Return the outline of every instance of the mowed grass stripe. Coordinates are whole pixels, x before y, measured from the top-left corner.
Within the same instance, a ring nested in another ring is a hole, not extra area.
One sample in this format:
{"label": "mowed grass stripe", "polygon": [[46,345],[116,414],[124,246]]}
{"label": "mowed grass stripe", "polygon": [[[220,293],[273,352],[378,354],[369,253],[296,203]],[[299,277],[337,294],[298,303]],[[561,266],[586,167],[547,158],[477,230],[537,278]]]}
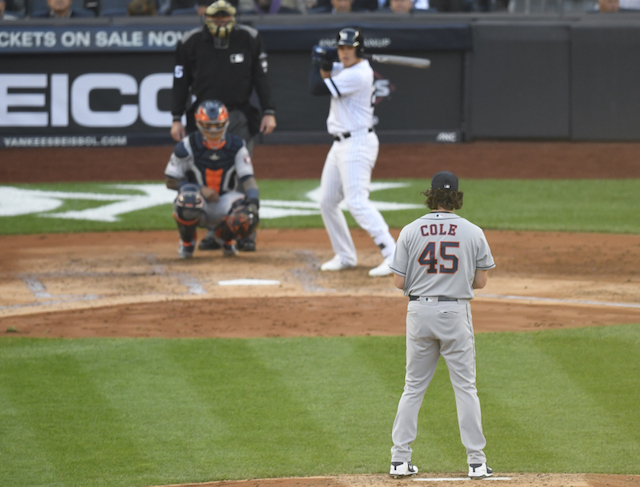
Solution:
{"label": "mowed grass stripe", "polygon": [[640,374],[640,358],[637,353],[640,325],[548,331],[514,335],[484,334],[478,337],[485,351],[478,359],[480,397],[486,410],[492,412],[484,421],[490,443],[487,453],[501,459],[503,471],[633,473],[639,471],[627,459],[640,456],[640,441],[637,406],[640,395],[637,389],[637,378]]}
{"label": "mowed grass stripe", "polygon": [[[563,370],[570,381],[589,401],[581,409],[588,407],[589,421],[580,422],[572,410],[569,415],[574,424],[573,428],[584,437],[595,436],[598,441],[598,449],[591,448],[584,442],[578,444],[575,455],[581,461],[605,472],[631,473],[624,470],[628,458],[640,458],[640,421],[638,388],[640,384],[640,329],[635,328],[637,333],[631,333],[623,327],[616,327],[611,330],[599,328],[590,333],[583,329],[568,330],[563,334],[554,333],[548,336],[544,333],[537,334],[535,338],[538,345],[547,355],[553,358],[556,371]],[[564,471],[568,471],[569,465],[575,463],[572,459],[564,462]],[[604,374],[609,378],[603,381],[593,379]],[[635,409],[636,413],[628,416],[623,412]],[[581,355],[581,360],[571,359]],[[610,348],[602,344],[611,344]],[[629,392],[620,394],[621,390]]]}
{"label": "mowed grass stripe", "polygon": [[[214,454],[208,459],[210,475],[216,478],[257,478],[287,475],[296,476],[321,474],[327,466],[326,455],[337,448],[334,438],[327,434],[309,411],[313,406],[297,393],[297,388],[291,388],[281,376],[273,372],[269,362],[277,360],[283,343],[273,339],[241,340],[227,340],[181,341],[174,349],[175,357],[189,357],[180,363],[186,381],[205,397],[216,415],[225,418],[227,429],[216,437],[202,439],[210,443]],[[297,347],[288,341],[283,345],[292,351],[287,356],[296,355]]]}
{"label": "mowed grass stripe", "polygon": [[14,394],[14,388],[3,379],[14,371],[7,367],[0,375],[0,478],[9,479],[21,479],[21,485],[41,485],[44,479],[56,479],[56,466],[48,457],[48,449],[41,448],[38,437],[40,433],[38,425],[30,423],[29,408],[21,401],[14,405],[14,398],[20,394]]}
{"label": "mowed grass stripe", "polygon": [[[581,421],[592,415],[588,397],[539,345],[533,336],[529,335],[511,355],[509,366],[502,370],[492,369],[492,376],[482,376],[479,386],[491,399],[485,408],[498,408],[502,411],[503,420],[485,426],[492,435],[490,453],[502,460],[502,468],[511,471],[540,471],[535,465],[544,465],[543,472],[566,471],[566,460],[584,466],[583,459],[575,455],[580,445],[575,440],[584,439],[580,426],[575,424],[575,420]],[[522,458],[528,456],[531,467],[522,464]],[[485,381],[491,381],[491,386],[482,387]],[[513,437],[520,440],[514,442]]]}
{"label": "mowed grass stripe", "polygon": [[109,399],[111,406],[118,411],[118,421],[127,432],[137,451],[146,453],[139,465],[128,464],[114,466],[124,476],[133,478],[137,485],[147,485],[205,480],[218,473],[212,466],[212,459],[223,456],[215,441],[230,431],[225,416],[216,412],[211,403],[215,400],[211,392],[216,390],[217,383],[213,382],[204,394],[188,380],[189,374],[198,372],[184,367],[190,358],[202,352],[182,349],[180,341],[154,340],[117,340],[112,343],[114,353],[97,363],[89,359],[84,364],[96,381],[102,384],[104,393]]}
{"label": "mowed grass stripe", "polygon": [[[3,404],[9,404],[0,452],[0,477],[6,485],[133,486],[239,478],[378,472],[388,469],[391,428],[404,381],[404,336],[388,337],[224,339],[165,340],[161,339],[119,339],[58,340],[0,338],[0,390]],[[497,471],[639,473],[638,402],[640,324],[548,332],[482,334],[477,337],[479,388],[490,461]],[[464,471],[466,458],[458,433],[454,397],[445,367],[441,362],[423,404],[413,460],[427,472]]]}
{"label": "mowed grass stripe", "polygon": [[[357,473],[376,471],[380,466],[380,460],[389,454],[391,429],[398,400],[402,390],[402,373],[394,384],[389,383],[371,364],[372,355],[367,345],[390,341],[356,337],[352,339],[332,338],[319,340],[308,337],[273,343],[267,350],[260,342],[252,342],[252,346],[269,366],[269,373],[279,378],[296,402],[303,406],[310,417],[313,428],[319,429],[326,442],[317,445],[324,453],[319,457],[316,451],[301,451],[296,453],[296,461],[306,464],[306,470],[316,474],[329,473],[338,473],[348,470]],[[404,351],[397,346],[388,348],[376,357],[378,362],[384,364],[387,371],[401,372],[404,366]],[[388,353],[390,349],[400,353]]]}
{"label": "mowed grass stripe", "polygon": [[[95,342],[76,342],[57,340],[51,342],[27,340],[23,344],[27,351],[21,358],[3,361],[2,383],[5,389],[11,396],[14,406],[21,408],[20,418],[22,427],[26,427],[33,435],[28,444],[22,444],[22,437],[2,439],[19,444],[21,451],[16,453],[19,458],[30,458],[35,468],[39,468],[39,460],[45,459],[44,465],[50,466],[42,476],[30,485],[66,485],[68,479],[74,478],[89,482],[96,479],[120,476],[119,466],[126,465],[130,467],[127,476],[135,476],[136,467],[141,464],[144,470],[143,450],[136,448],[134,440],[103,392],[102,383],[83,367],[83,361],[89,357],[102,365],[112,353],[112,348]],[[20,482],[9,482],[5,485],[29,485],[21,476],[32,476],[30,468],[23,472],[17,472]],[[5,461],[3,465],[11,465],[12,461]]]}

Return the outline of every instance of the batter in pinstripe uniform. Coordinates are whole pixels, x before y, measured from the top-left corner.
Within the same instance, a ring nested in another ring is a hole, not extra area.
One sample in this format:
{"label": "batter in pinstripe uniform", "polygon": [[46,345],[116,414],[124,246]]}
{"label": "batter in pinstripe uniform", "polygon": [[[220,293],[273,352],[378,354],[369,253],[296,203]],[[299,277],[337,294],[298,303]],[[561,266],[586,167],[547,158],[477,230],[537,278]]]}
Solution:
{"label": "batter in pinstripe uniform", "polygon": [[482,478],[492,476],[492,469],[487,466],[484,450],[486,443],[482,428],[480,403],[477,395],[474,334],[469,302],[474,296],[474,289],[483,288],[487,282],[487,271],[496,266],[482,229],[467,220],[454,214],[455,210],[462,207],[463,193],[458,190],[458,178],[452,173],[444,171],[433,176],[431,187],[425,194],[427,198],[426,204],[432,211],[402,228],[391,268],[395,274],[394,283],[409,299],[406,322],[406,371],[404,391],[400,400],[392,432],[393,447],[390,474],[395,477],[413,475],[419,470],[411,463],[412,443],[417,435],[418,414],[427,388],[434,375],[440,356],[445,360],[455,395],[461,441],[466,448],[469,478]]}
{"label": "batter in pinstripe uniform", "polygon": [[360,227],[367,231],[381,251],[383,262],[369,271],[369,276],[385,276],[391,274],[390,264],[395,248],[395,242],[383,217],[369,200],[369,189],[372,171],[378,155],[379,142],[373,128],[374,73],[368,61],[362,58],[364,47],[363,37],[358,29],[346,28],[340,31],[337,37],[337,49],[329,49],[316,46],[313,51],[313,64],[310,77],[310,92],[315,95],[331,95],[331,102],[327,125],[328,132],[335,138],[326,159],[321,179],[321,197],[320,204],[322,217],[336,255],[321,266],[321,271],[338,271],[354,267],[357,263],[357,253],[344,215],[338,205],[345,199],[349,211]]}

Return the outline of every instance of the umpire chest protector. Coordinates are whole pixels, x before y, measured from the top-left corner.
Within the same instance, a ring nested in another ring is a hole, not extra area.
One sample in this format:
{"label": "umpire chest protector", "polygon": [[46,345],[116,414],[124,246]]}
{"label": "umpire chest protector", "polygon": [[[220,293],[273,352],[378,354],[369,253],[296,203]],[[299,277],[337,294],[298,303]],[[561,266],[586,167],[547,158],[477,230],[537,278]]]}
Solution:
{"label": "umpire chest protector", "polygon": [[[243,139],[231,134],[226,135],[224,147],[216,150],[206,148],[203,144],[203,138],[201,133],[195,132],[189,135],[188,139],[193,155],[194,168],[198,174],[189,175],[189,179],[215,190],[221,195],[238,187],[238,178],[235,166],[236,155],[243,146]],[[182,143],[173,151],[178,158],[188,157],[188,152]]]}
{"label": "umpire chest protector", "polygon": [[224,103],[229,111],[240,110],[246,115],[253,133],[259,132],[259,111],[253,110],[249,102],[253,90],[255,87],[263,109],[274,109],[274,102],[267,82],[267,57],[257,30],[243,25],[236,25],[229,35],[228,42],[223,48],[215,43],[220,40],[212,36],[206,26],[189,32],[179,43],[176,52],[176,67],[178,71],[174,78],[172,112],[174,116],[182,114],[191,92],[198,98],[193,106],[198,106],[203,100],[216,99]]}

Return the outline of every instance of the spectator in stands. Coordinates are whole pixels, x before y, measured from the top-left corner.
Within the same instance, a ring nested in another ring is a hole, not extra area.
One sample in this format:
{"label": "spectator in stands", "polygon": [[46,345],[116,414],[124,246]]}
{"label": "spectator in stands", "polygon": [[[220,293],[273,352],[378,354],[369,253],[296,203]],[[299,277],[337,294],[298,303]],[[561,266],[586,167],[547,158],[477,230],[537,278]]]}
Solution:
{"label": "spectator in stands", "polygon": [[[200,17],[205,15],[206,8],[213,2],[206,0],[197,0],[197,13]],[[238,6],[233,2],[229,2],[231,3],[235,6]]]}
{"label": "spectator in stands", "polygon": [[[161,13],[178,14],[187,14],[192,12],[200,16],[204,16],[206,9],[212,3],[212,0],[170,0],[168,9],[164,8],[161,8]],[[238,8],[238,0],[231,0],[229,1],[234,7]]]}
{"label": "spectator in stands", "polygon": [[416,13],[435,12],[435,9],[429,8],[429,0],[386,0],[385,4],[381,6],[378,12],[383,13],[398,13],[403,14],[412,13],[410,14]]}
{"label": "spectator in stands", "polygon": [[20,16],[14,14],[22,11],[24,7],[21,5],[16,5],[16,3],[11,0],[0,0],[0,20],[16,20],[20,18]]}
{"label": "spectator in stands", "polygon": [[49,7],[49,11],[44,10],[30,14],[32,18],[69,18],[92,17],[93,13],[86,11],[72,9],[71,4],[71,0],[46,0]]}
{"label": "spectator in stands", "polygon": [[301,14],[299,10],[288,7],[283,4],[282,0],[253,0],[254,5],[252,9],[242,11],[242,15],[251,15],[256,14],[260,15],[281,14]]}
{"label": "spectator in stands", "polygon": [[[193,0],[170,0],[168,9],[166,13],[170,14],[175,12],[186,13],[187,11],[191,11],[196,14],[196,2]],[[161,13],[165,10],[161,5]]]}
{"label": "spectator in stands", "polygon": [[418,0],[416,3],[416,8],[431,8],[438,12],[458,12],[481,11],[487,10],[482,5],[490,4],[489,0],[428,0],[426,6],[422,6],[420,3],[426,0]]}
{"label": "spectator in stands", "polygon": [[309,13],[343,13],[358,12],[375,11],[378,7],[378,0],[317,0],[317,6],[308,10]]}
{"label": "spectator in stands", "polygon": [[398,13],[409,13],[413,8],[413,0],[390,0],[390,4],[389,9],[391,12]]}
{"label": "spectator in stands", "polygon": [[599,12],[606,13],[614,13],[619,11],[619,0],[598,0],[598,8]]}
{"label": "spectator in stands", "polygon": [[156,8],[153,0],[131,0],[128,6],[128,16],[139,16],[156,15]]}
{"label": "spectator in stands", "polygon": [[598,0],[598,3],[593,11],[595,12],[610,13],[623,13],[627,12],[632,13],[640,11],[640,0]]}

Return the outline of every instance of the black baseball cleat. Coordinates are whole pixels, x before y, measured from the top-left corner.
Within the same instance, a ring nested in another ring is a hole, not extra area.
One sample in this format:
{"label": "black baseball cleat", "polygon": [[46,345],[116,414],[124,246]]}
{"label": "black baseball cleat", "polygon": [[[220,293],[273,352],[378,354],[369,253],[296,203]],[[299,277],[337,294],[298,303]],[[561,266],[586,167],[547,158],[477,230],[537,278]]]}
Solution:
{"label": "black baseball cleat", "polygon": [[469,464],[469,469],[468,476],[472,479],[480,479],[492,476],[493,472],[491,468],[485,463],[479,463],[475,464]]}
{"label": "black baseball cleat", "polygon": [[410,462],[391,462],[390,475],[395,478],[402,477],[410,476],[414,475],[418,473],[418,468]]}
{"label": "black baseball cleat", "polygon": [[199,244],[198,246],[199,250],[217,250],[222,248],[222,247],[215,237],[207,235]]}
{"label": "black baseball cleat", "polygon": [[247,239],[238,239],[237,242],[237,247],[239,251],[248,252],[252,252],[256,250],[256,248],[255,241],[249,238],[245,238]]}

